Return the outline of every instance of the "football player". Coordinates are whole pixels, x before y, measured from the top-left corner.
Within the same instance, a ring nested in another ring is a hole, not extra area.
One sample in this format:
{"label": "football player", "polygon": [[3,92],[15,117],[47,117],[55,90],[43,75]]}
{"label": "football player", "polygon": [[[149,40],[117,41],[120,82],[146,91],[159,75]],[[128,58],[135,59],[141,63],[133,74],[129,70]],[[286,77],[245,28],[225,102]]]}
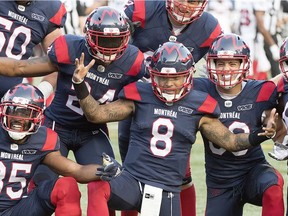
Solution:
{"label": "football player", "polygon": [[[262,215],[271,215],[284,216],[283,188],[283,178],[280,172],[270,165],[266,159],[261,146],[254,146],[248,149],[239,151],[228,151],[212,141],[204,134],[202,134],[205,148],[205,160],[207,195],[205,216],[216,216],[231,215],[239,216],[243,215],[243,208],[246,203],[259,206],[262,206]],[[271,110],[277,106],[277,101],[278,97],[276,85],[271,81],[245,80],[249,74],[250,62],[250,50],[248,46],[239,35],[233,34],[225,34],[220,36],[214,41],[207,54],[207,67],[209,79],[205,78],[194,78],[194,89],[206,92],[218,101],[221,110],[220,121],[232,132],[236,134],[245,132],[248,133],[266,124],[266,120]],[[277,136],[282,135],[277,132]],[[273,136],[274,139],[278,138]]]}

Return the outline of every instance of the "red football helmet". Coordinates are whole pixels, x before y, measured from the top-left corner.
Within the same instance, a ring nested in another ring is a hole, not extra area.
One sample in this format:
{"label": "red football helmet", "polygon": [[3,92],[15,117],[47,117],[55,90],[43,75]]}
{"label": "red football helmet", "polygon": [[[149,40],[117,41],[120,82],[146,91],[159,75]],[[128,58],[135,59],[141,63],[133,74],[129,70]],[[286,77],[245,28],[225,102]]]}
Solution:
{"label": "red football helmet", "polygon": [[[249,72],[250,64],[250,50],[249,48],[239,35],[233,34],[224,34],[215,39],[210,48],[207,54],[207,68],[209,75],[210,80],[217,85],[227,89],[231,88],[245,79]],[[216,61],[221,59],[226,60],[230,60],[240,59],[240,68],[236,70],[228,69],[230,70],[216,69]]]}
{"label": "red football helmet", "polygon": [[166,8],[171,17],[176,22],[182,24],[188,24],[199,18],[202,14],[208,2],[208,0],[166,0]]}
{"label": "red football helmet", "polygon": [[[165,102],[175,102],[183,97],[190,91],[192,84],[191,84],[194,71],[194,61],[193,57],[191,53],[182,43],[174,42],[166,42],[155,51],[151,58],[151,61],[148,67],[150,74],[152,83],[152,87],[155,95],[161,100]],[[174,87],[170,88],[166,87],[161,87],[158,82],[162,79],[169,78],[176,79],[180,77],[183,77],[183,83],[180,87],[176,88]]]}
{"label": "red football helmet", "polygon": [[86,39],[89,51],[92,56],[105,62],[109,62],[113,61],[121,56],[128,45],[130,37],[129,24],[125,19],[123,15],[116,10],[107,6],[96,8],[88,17],[87,17],[84,30],[86,34]]}
{"label": "red football helmet", "polygon": [[288,80],[288,37],[286,38],[285,38],[281,46],[280,51],[280,57],[279,61],[280,69],[284,76],[287,82]]}
{"label": "red football helmet", "polygon": [[43,111],[45,106],[44,97],[41,91],[33,85],[27,84],[22,83],[11,88],[7,92],[3,97],[1,101],[0,108],[0,115],[2,127],[6,130],[12,139],[17,140],[21,140],[26,136],[30,134],[36,133],[41,124],[43,117]]}

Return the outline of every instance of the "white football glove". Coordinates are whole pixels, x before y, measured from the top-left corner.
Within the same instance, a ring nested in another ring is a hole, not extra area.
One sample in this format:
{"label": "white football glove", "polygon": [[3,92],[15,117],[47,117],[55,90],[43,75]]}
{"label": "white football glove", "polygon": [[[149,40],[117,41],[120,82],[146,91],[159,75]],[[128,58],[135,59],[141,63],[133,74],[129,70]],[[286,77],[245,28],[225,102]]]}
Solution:
{"label": "white football glove", "polygon": [[284,138],[283,142],[282,144],[278,143],[274,143],[273,149],[272,152],[269,152],[268,155],[274,159],[280,161],[287,160],[288,158],[288,136],[287,134]]}

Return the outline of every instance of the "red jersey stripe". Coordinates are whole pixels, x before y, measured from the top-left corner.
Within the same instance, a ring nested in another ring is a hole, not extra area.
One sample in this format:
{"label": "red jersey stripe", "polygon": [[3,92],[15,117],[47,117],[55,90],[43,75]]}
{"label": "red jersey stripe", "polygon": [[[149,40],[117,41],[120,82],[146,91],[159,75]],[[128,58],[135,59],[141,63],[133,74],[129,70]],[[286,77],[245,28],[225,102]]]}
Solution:
{"label": "red jersey stripe", "polygon": [[61,25],[63,16],[67,13],[67,12],[63,3],[62,3],[58,11],[57,12],[49,21],[55,24],[60,26]]}
{"label": "red jersey stripe", "polygon": [[206,99],[203,104],[199,107],[198,111],[205,113],[209,113],[209,114],[213,113],[217,106],[217,104],[216,100],[209,95],[208,95]]}
{"label": "red jersey stripe", "polygon": [[68,63],[69,65],[70,61],[69,56],[67,43],[65,37],[63,36],[61,36],[57,38],[54,43],[55,47],[55,54],[59,63]]}
{"label": "red jersey stripe", "polygon": [[220,24],[218,23],[214,30],[210,35],[208,39],[201,44],[200,47],[210,47],[213,41],[221,34],[222,30]]}
{"label": "red jersey stripe", "polygon": [[129,99],[137,101],[141,101],[141,97],[138,91],[136,86],[136,82],[132,83],[131,83],[125,86],[124,89],[124,94],[127,99]]}
{"label": "red jersey stripe", "polygon": [[54,150],[56,146],[58,137],[57,133],[52,130],[53,129],[47,128],[47,135],[45,143],[42,149],[42,151],[45,151]]}
{"label": "red jersey stripe", "polygon": [[145,1],[141,0],[135,0],[134,3],[134,10],[132,18],[132,21],[135,22],[140,21],[141,23],[141,27],[144,28],[145,26],[146,9],[145,5]]}
{"label": "red jersey stripe", "polygon": [[256,100],[256,102],[259,102],[268,101],[271,96],[273,92],[276,87],[277,86],[273,83],[275,82],[270,81],[265,83],[264,84],[261,89]]}
{"label": "red jersey stripe", "polygon": [[134,62],[130,69],[127,73],[127,75],[132,76],[137,76],[139,73],[141,69],[141,65],[143,65],[140,63],[144,60],[144,56],[143,54],[139,49],[137,57]]}

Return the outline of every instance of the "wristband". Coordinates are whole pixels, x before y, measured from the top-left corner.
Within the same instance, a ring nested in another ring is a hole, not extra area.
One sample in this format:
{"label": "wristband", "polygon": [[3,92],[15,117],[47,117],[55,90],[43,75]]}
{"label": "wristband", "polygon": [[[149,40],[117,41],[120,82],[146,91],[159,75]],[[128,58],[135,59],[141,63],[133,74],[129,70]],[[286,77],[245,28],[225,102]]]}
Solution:
{"label": "wristband", "polygon": [[83,82],[80,82],[80,84],[77,84],[73,82],[74,90],[75,88],[76,95],[79,100],[81,100],[85,98],[89,95],[89,92],[85,83],[86,82],[81,81]]}
{"label": "wristband", "polygon": [[77,84],[79,84],[84,81],[84,78],[80,79],[82,80],[76,81],[74,80],[72,76],[72,83]]}
{"label": "wristband", "polygon": [[264,136],[258,136],[258,133],[262,133],[263,132],[262,128],[260,129],[258,129],[250,133],[248,137],[249,142],[251,146],[257,146],[261,144],[263,142],[271,138]]}

